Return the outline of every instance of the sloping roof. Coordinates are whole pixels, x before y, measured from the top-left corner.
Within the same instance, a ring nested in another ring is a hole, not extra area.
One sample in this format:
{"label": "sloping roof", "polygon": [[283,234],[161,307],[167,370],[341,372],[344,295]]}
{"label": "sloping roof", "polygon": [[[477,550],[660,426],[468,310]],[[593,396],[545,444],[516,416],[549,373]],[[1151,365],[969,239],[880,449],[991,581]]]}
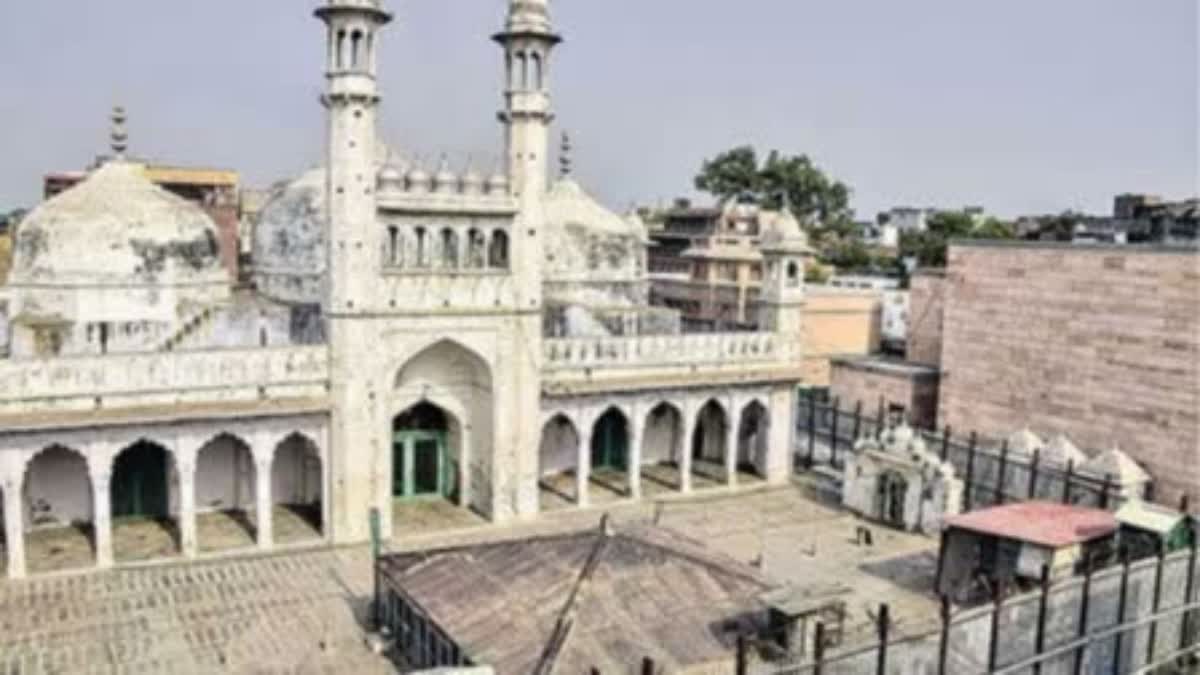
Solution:
{"label": "sloping roof", "polygon": [[719,629],[724,622],[764,608],[758,597],[773,586],[756,570],[704,548],[698,543],[658,528],[638,528],[607,535],[599,529],[568,535],[391,556],[383,561],[388,582],[403,589],[476,663],[494,666],[498,674],[589,672],[593,666],[603,672],[625,672],[648,656],[669,671],[732,657],[730,638]]}
{"label": "sloping roof", "polygon": [[1139,500],[1130,500],[1118,509],[1115,515],[1117,521],[1121,524],[1164,535],[1168,534],[1188,517],[1183,514],[1165,507]]}
{"label": "sloping roof", "polygon": [[1092,540],[1112,534],[1118,526],[1115,516],[1106,510],[1069,505],[1045,501],[1030,501],[1008,504],[980,510],[947,519],[945,526],[1052,548],[1059,548]]}

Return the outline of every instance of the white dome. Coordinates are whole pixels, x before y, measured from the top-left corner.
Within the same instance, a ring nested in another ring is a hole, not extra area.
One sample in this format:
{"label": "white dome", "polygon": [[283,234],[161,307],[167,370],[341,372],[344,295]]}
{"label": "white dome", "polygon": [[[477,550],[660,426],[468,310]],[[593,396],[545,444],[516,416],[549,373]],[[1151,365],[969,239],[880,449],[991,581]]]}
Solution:
{"label": "white dome", "polygon": [[220,262],[216,224],[202,208],[161,188],[146,179],[142,165],[113,160],[100,167],[79,184],[38,206],[22,221],[16,241],[10,283],[71,286],[101,285],[228,284],[228,276]]}

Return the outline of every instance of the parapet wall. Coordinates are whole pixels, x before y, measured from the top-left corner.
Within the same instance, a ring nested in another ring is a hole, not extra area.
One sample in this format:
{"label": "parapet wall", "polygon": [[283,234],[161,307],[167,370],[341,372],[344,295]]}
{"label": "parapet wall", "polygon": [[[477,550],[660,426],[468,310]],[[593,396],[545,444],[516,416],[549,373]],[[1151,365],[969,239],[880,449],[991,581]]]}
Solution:
{"label": "parapet wall", "polygon": [[0,360],[0,414],[38,413],[134,406],[154,406],[279,398],[324,397],[329,376],[327,347],[317,346],[242,350],[222,350],[64,358],[49,360]]}

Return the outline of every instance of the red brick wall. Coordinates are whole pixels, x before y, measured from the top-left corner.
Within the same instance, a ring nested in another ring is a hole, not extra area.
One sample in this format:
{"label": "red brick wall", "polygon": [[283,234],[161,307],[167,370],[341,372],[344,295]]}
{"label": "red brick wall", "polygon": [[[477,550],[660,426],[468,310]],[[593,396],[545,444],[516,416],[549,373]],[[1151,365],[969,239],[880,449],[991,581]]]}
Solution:
{"label": "red brick wall", "polygon": [[912,362],[937,367],[941,362],[945,282],[945,275],[940,270],[919,272],[913,275],[910,281],[910,307],[906,359]]}
{"label": "red brick wall", "polygon": [[945,308],[940,413],[942,423],[999,437],[1026,426],[1043,435],[1062,432],[1092,453],[1116,443],[1154,475],[1160,500],[1173,504],[1185,490],[1200,500],[1200,253],[1195,251],[1059,245],[1034,243],[1013,245],[953,245],[949,254]]}

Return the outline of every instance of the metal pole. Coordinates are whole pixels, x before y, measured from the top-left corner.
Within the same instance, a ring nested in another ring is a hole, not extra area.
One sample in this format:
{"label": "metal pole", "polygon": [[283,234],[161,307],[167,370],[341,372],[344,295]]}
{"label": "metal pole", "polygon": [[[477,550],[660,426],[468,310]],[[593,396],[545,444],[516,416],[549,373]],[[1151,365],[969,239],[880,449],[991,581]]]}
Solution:
{"label": "metal pole", "polygon": [[940,603],[941,633],[939,647],[939,662],[938,671],[939,675],[948,675],[947,669],[951,623],[951,604],[948,594],[942,593],[940,597]]}
{"label": "metal pole", "polygon": [[656,667],[655,663],[653,659],[648,657],[644,657],[642,664],[642,675],[655,675],[655,671]]}
{"label": "metal pole", "polygon": [[863,409],[863,404],[860,399],[856,404],[854,415],[854,422],[852,444],[857,442],[859,438],[861,430]]}
{"label": "metal pole", "polygon": [[[1165,544],[1161,544],[1159,549],[1155,577],[1153,595],[1152,614],[1157,614],[1161,607],[1161,597],[1163,576],[1166,559],[1166,551]],[[1149,627],[1146,664],[1153,664],[1155,660],[1158,620],[1152,620]]]}
{"label": "metal pole", "polygon": [[978,438],[977,432],[973,431],[970,436],[968,447],[967,469],[964,490],[963,504],[966,511],[973,510],[973,505],[972,496],[973,488],[975,457]]}
{"label": "metal pole", "polygon": [[[1127,549],[1122,554],[1122,572],[1118,602],[1117,617],[1116,624],[1120,625],[1125,623],[1125,619],[1130,568],[1130,561]],[[1116,673],[1121,672],[1123,632],[1118,632],[1115,636],[1115,641],[1112,666],[1112,672]]]}
{"label": "metal pole", "polygon": [[[1191,603],[1195,593],[1196,577],[1196,570],[1198,559],[1198,550],[1200,550],[1200,545],[1194,532],[1191,541],[1184,600],[1184,604]],[[1181,621],[1180,650],[1185,649],[1189,643],[1193,611],[1185,611],[1182,616]]]}
{"label": "metal pole", "polygon": [[1066,473],[1064,479],[1064,484],[1062,498],[1062,504],[1071,504],[1072,490],[1072,485],[1075,465],[1074,464],[1074,459],[1069,459],[1067,464]]}
{"label": "metal pole", "polygon": [[1032,500],[1036,497],[1037,491],[1037,486],[1038,472],[1040,460],[1040,449],[1035,449],[1032,458],[1030,466],[1030,479],[1028,489],[1027,498]]}
{"label": "metal pole", "polygon": [[944,428],[941,451],[941,460],[944,462],[948,461],[949,457],[950,441],[952,432],[952,428],[948,425]]}
{"label": "metal pole", "polygon": [[885,418],[885,400],[883,396],[880,396],[878,404],[876,434],[877,439],[882,437],[884,430],[886,421]]}
{"label": "metal pole", "polygon": [[1005,501],[1005,490],[1007,468],[1007,464],[1009,449],[1009,443],[1007,439],[1002,444],[999,462],[999,472],[996,490],[996,501],[997,505],[1002,505]]}
{"label": "metal pole", "polygon": [[811,392],[809,392],[808,447],[808,464],[810,468],[814,465],[815,461],[816,415],[817,417],[816,400],[816,396]]}
{"label": "metal pole", "polygon": [[887,671],[887,661],[888,637],[890,624],[889,607],[887,604],[881,604],[878,619],[878,633],[880,641],[877,658],[877,666],[876,671],[877,675],[886,675]]}
{"label": "metal pole", "polygon": [[988,673],[997,670],[999,639],[999,627],[1003,606],[1003,602],[1005,590],[1004,588],[1005,584],[1003,580],[998,580],[994,590],[993,607],[989,643],[988,668]]}
{"label": "metal pole", "polygon": [[748,648],[746,636],[739,634],[737,638],[737,642],[736,671],[737,675],[748,675]]}
{"label": "metal pole", "polygon": [[831,454],[831,466],[837,467],[838,432],[840,409],[840,397],[835,397],[832,404]]}
{"label": "metal pole", "polygon": [[380,589],[382,539],[381,534],[381,515],[378,508],[370,508],[369,513],[369,526],[371,537],[373,568],[373,585],[372,620],[374,629],[379,630],[382,625],[382,606]]}
{"label": "metal pole", "polygon": [[823,675],[825,654],[825,627],[823,622],[817,622],[815,628],[814,661],[814,665],[812,675]]}
{"label": "metal pole", "polygon": [[[1077,638],[1084,638],[1088,632],[1091,587],[1093,570],[1091,560],[1085,560],[1085,566],[1080,607],[1079,623],[1077,633]],[[1074,675],[1083,675],[1083,670],[1086,657],[1087,643],[1083,642],[1076,651],[1074,665]]]}
{"label": "metal pole", "polygon": [[1109,493],[1113,482],[1113,478],[1112,474],[1106,474],[1102,487],[1100,503],[1102,509],[1108,509],[1110,504],[1110,498]]}
{"label": "metal pole", "polygon": [[[1050,589],[1050,565],[1043,565],[1041,573],[1041,592],[1039,600],[1038,620],[1036,632],[1035,654],[1041,656],[1045,650],[1045,637]],[[1040,675],[1042,671],[1042,663],[1040,659],[1033,667],[1033,675]]]}

